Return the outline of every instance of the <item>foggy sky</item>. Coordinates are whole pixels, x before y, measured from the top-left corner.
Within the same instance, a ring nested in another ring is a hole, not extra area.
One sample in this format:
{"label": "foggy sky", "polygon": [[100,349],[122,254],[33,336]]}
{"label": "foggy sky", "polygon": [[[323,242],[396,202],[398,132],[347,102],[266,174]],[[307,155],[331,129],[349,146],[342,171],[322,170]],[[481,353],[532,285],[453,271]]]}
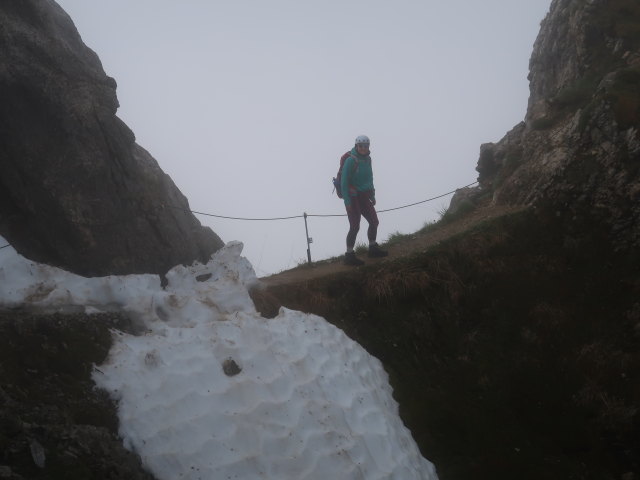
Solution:
{"label": "foggy sky", "polygon": [[[332,181],[340,157],[361,133],[370,136],[378,210],[389,209],[430,198],[475,181],[480,144],[498,141],[525,116],[528,94],[528,63],[541,21],[547,12],[551,0],[463,0],[447,2],[426,0],[186,0],[57,0],[73,20],[85,43],[99,55],[107,74],[118,81],[119,115],[135,133],[138,143],[150,152],[190,201],[191,210],[232,217],[267,218],[315,214],[344,214],[344,204],[332,192]],[[303,220],[237,221],[197,215],[202,224],[209,226],[225,241],[242,240],[245,254],[261,277],[306,262],[306,234]],[[380,215],[379,242],[395,232],[410,233],[435,220],[447,206],[451,197]],[[345,217],[321,218],[308,218],[313,260],[343,255],[348,223]],[[366,223],[364,219],[357,243],[366,243]]]}

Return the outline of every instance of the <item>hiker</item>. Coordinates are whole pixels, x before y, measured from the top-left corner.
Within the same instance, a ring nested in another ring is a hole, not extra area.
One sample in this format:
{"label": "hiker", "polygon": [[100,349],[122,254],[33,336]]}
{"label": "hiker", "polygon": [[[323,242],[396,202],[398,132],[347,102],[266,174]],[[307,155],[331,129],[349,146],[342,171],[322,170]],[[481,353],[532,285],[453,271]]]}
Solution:
{"label": "hiker", "polygon": [[376,241],[379,222],[374,206],[376,204],[370,153],[370,140],[366,135],[361,135],[356,138],[354,147],[345,161],[341,174],[341,190],[349,221],[350,228],[346,238],[346,245],[347,249],[344,261],[345,265],[361,265],[365,263],[356,256],[354,249],[357,234],[359,230],[361,216],[365,218],[369,225],[367,232],[369,243],[368,257],[386,257],[388,253],[380,248]]}

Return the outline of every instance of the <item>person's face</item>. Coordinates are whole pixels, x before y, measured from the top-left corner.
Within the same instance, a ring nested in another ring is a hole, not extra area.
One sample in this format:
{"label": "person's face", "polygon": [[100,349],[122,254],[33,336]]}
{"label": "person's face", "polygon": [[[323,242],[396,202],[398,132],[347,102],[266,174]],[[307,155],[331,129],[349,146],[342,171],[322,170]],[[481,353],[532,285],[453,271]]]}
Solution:
{"label": "person's face", "polygon": [[369,145],[367,144],[357,144],[356,146],[358,153],[364,155],[369,153]]}

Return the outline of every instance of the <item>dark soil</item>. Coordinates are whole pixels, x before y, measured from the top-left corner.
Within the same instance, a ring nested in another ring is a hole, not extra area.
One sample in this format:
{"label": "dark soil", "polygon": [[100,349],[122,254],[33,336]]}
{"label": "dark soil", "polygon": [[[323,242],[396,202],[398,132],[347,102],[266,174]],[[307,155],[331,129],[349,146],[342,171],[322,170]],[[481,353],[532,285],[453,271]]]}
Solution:
{"label": "dark soil", "polygon": [[118,423],[115,406],[106,393],[96,388],[91,376],[94,366],[103,362],[111,346],[111,328],[127,331],[131,331],[131,322],[122,316],[108,314],[92,315],[69,314],[37,315],[26,312],[0,311],[0,338],[3,344],[0,353],[0,478],[16,480],[23,479],[79,480],[104,479],[153,479],[142,469],[138,456],[125,449],[118,435]]}

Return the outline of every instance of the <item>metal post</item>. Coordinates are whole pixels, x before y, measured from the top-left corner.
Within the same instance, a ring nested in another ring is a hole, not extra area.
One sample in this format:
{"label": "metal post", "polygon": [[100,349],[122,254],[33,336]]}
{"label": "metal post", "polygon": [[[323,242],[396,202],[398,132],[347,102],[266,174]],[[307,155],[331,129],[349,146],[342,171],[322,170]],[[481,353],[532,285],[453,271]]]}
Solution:
{"label": "metal post", "polygon": [[307,221],[307,214],[305,211],[304,213],[305,229],[306,233],[307,249],[307,253],[308,263],[311,264],[312,262],[311,260],[310,245],[313,241],[313,240],[309,235]]}

